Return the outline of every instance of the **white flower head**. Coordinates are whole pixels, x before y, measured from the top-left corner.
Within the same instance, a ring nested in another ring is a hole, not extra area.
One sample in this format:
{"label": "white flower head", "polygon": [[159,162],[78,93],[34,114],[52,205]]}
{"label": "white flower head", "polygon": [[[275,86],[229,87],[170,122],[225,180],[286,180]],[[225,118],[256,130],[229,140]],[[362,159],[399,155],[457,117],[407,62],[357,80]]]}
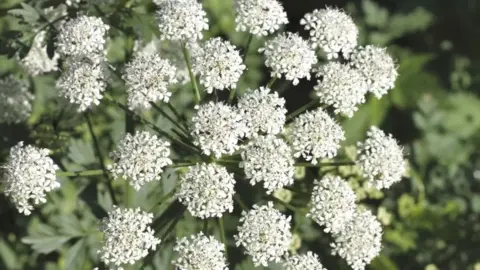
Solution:
{"label": "white flower head", "polygon": [[153,221],[153,214],[142,211],[140,208],[132,209],[122,209],[115,206],[112,211],[108,212],[108,217],[103,219],[101,230],[104,234],[104,240],[103,247],[98,251],[101,255],[100,260],[109,266],[121,269],[121,265],[132,264],[148,255],[149,249],[156,250],[156,246],[162,241],[155,237],[150,225]]}
{"label": "white flower head", "polygon": [[351,57],[351,65],[360,70],[366,79],[368,86],[368,91],[374,94],[379,99],[395,86],[395,81],[398,75],[397,69],[394,60],[388,53],[385,48],[380,48],[372,45],[368,45],[365,47],[361,47],[354,52]]}
{"label": "white flower head", "polygon": [[33,205],[37,205],[46,202],[46,194],[56,188],[60,187],[60,183],[56,181],[56,172],[59,168],[49,156],[49,150],[37,148],[29,145],[24,146],[23,142],[20,142],[10,149],[10,153],[6,162],[3,166],[5,185],[4,189],[5,195],[11,199],[20,213],[29,215],[33,209]]}
{"label": "white flower head", "polygon": [[342,114],[348,117],[352,117],[355,111],[357,111],[359,105],[365,102],[365,95],[367,92],[367,84],[362,74],[357,70],[346,65],[335,62],[330,62],[318,68],[317,77],[320,77],[317,84],[314,88],[321,102],[334,107],[334,112],[338,114]]}
{"label": "white flower head", "polygon": [[307,216],[313,219],[318,224],[325,227],[324,231],[327,232],[337,233],[343,230],[347,223],[351,220],[354,215],[356,210],[356,206],[355,202],[356,198],[354,191],[350,187],[347,182],[338,176],[326,175],[320,181],[316,180],[315,181],[310,203],[310,209]]}
{"label": "white flower head", "polygon": [[171,64],[169,60],[162,59],[159,54],[154,53],[152,54],[138,54],[133,61],[127,65],[123,77],[126,83],[128,98],[128,105],[130,109],[150,109],[151,107],[150,102],[154,102],[161,101],[168,102],[171,95],[171,93],[167,88],[168,86],[177,82],[176,77],[176,68]]}
{"label": "white flower head", "polygon": [[192,215],[203,219],[211,217],[221,217],[224,212],[233,212],[233,196],[235,192],[234,188],[235,182],[233,174],[228,173],[225,167],[213,164],[203,164],[190,167],[187,173],[181,176],[179,189],[176,195],[180,202],[184,204]]}
{"label": "white flower head", "polygon": [[294,153],[294,157],[299,158],[301,155],[305,160],[310,161],[313,165],[317,164],[317,159],[326,158],[332,158],[337,155],[337,151],[340,147],[340,142],[345,139],[344,132],[341,126],[325,111],[319,108],[313,111],[308,111],[295,118],[287,134]]}
{"label": "white flower head", "polygon": [[236,88],[236,85],[246,67],[243,62],[239,52],[229,41],[223,40],[219,37],[209,39],[205,42],[198,52],[192,55],[192,68],[194,72],[200,75],[200,83],[205,86],[208,93],[212,93],[214,89],[223,90],[229,88]]}
{"label": "white flower head", "polygon": [[368,184],[378,189],[388,188],[395,183],[401,181],[403,175],[406,170],[406,165],[403,154],[403,149],[392,136],[391,134],[386,135],[384,132],[373,125],[367,133],[367,139],[363,142],[359,142],[357,146],[358,156],[357,164],[359,165],[368,181]]}
{"label": "white flower head", "polygon": [[202,231],[200,233],[179,239],[174,246],[174,251],[178,253],[178,258],[172,262],[176,267],[176,269],[181,270],[203,269],[207,270],[228,270],[228,265],[225,256],[225,246],[212,236],[205,236]]}
{"label": "white flower head", "polygon": [[285,261],[282,263],[285,270],[327,270],[323,266],[319,260],[318,256],[310,251],[309,251],[305,254],[299,254],[287,256]]}
{"label": "white flower head", "polygon": [[286,255],[292,238],[290,230],[291,227],[290,222],[292,217],[284,215],[274,207],[271,201],[266,205],[260,206],[256,205],[248,212],[243,211],[240,220],[241,225],[238,228],[238,234],[233,236],[237,246],[243,246],[247,254],[251,256],[255,266],[268,266],[269,261],[279,262],[282,256]]}
{"label": "white flower head", "polygon": [[164,0],[156,2],[159,7],[157,14],[157,20],[160,33],[160,38],[163,40],[176,41],[182,41],[182,42],[201,39],[203,36],[202,31],[209,29],[208,21],[206,13],[203,9],[202,5],[195,0]]}
{"label": "white flower head", "polygon": [[370,263],[381,251],[382,231],[381,224],[370,211],[365,211],[361,212],[357,212],[354,216],[346,225],[344,229],[339,233],[334,235],[334,243],[331,244],[333,255],[338,255],[345,260],[353,270],[364,270],[366,265]]}
{"label": "white flower head", "polygon": [[201,149],[206,156],[212,154],[217,158],[225,154],[232,154],[234,151],[239,149],[238,142],[240,138],[244,136],[246,129],[242,121],[242,117],[238,112],[228,105],[221,103],[210,102],[196,107],[195,115],[192,118],[191,132],[194,139],[193,143],[201,148]]}
{"label": "white flower head", "polygon": [[106,40],[105,38],[106,34],[109,29],[108,25],[104,24],[100,18],[83,15],[65,22],[59,32],[56,44],[57,51],[62,57],[87,58],[96,63],[103,61],[106,52],[105,47]]}
{"label": "white flower head", "polygon": [[50,60],[47,51],[47,47],[45,43],[46,31],[40,31],[35,37],[33,41],[32,45],[27,55],[22,59],[21,58],[21,63],[25,68],[30,75],[34,76],[45,73],[58,70],[58,62],[59,56],[56,52]]}
{"label": "white flower head", "polygon": [[236,31],[247,32],[257,36],[266,36],[276,31],[283,25],[288,23],[287,15],[282,5],[276,0],[235,0],[235,8],[236,16],[235,20],[236,24]]}
{"label": "white flower head", "polygon": [[289,146],[281,139],[271,135],[266,136],[260,136],[249,143],[241,154],[242,160],[240,166],[244,168],[246,178],[250,180],[250,185],[255,185],[256,183],[263,182],[263,187],[267,190],[267,194],[269,194],[276,190],[293,183],[295,169],[293,155]]}
{"label": "white flower head", "polygon": [[31,115],[32,109],[32,103],[34,99],[34,95],[29,92],[27,82],[16,78],[12,75],[10,75],[0,80],[0,123],[5,123],[9,124],[14,123],[19,123],[24,121]]}
{"label": "white flower head", "polygon": [[272,77],[277,77],[281,78],[283,74],[288,81],[293,81],[294,86],[298,84],[300,79],[305,78],[309,80],[311,76],[310,73],[312,66],[317,63],[317,58],[315,52],[306,41],[301,38],[297,33],[289,33],[285,34],[281,34],[265,43],[265,46],[258,51],[263,52],[266,58],[265,65],[273,70],[271,73]]}
{"label": "white flower head", "polygon": [[278,96],[277,92],[270,93],[270,89],[266,87],[260,87],[260,88],[249,92],[239,99],[237,107],[248,130],[246,137],[255,137],[259,134],[277,134],[282,132],[283,130],[286,119],[285,99]]}
{"label": "white flower head", "polygon": [[76,60],[72,59],[69,66],[66,71],[63,72],[57,81],[56,84],[60,96],[66,98],[71,103],[78,105],[78,111],[81,112],[86,110],[94,105],[98,105],[103,96],[102,95],[106,88],[105,76],[105,68],[103,64],[98,64],[91,62],[86,59]]}
{"label": "white flower head", "polygon": [[127,133],[118,144],[116,150],[110,154],[114,162],[113,166],[108,166],[114,178],[122,177],[129,180],[131,185],[137,190],[147,183],[152,181],[159,180],[162,173],[165,167],[172,164],[170,157],[170,143],[146,131],[138,131],[133,135]]}
{"label": "white flower head", "polygon": [[338,57],[338,55],[341,51],[345,58],[348,58],[350,53],[353,51],[357,44],[357,40],[359,32],[352,18],[344,12],[336,8],[331,8],[327,7],[327,8],[318,10],[318,9],[306,14],[300,23],[305,26],[305,29],[310,31],[310,40],[314,48],[320,47],[327,55],[329,59]]}

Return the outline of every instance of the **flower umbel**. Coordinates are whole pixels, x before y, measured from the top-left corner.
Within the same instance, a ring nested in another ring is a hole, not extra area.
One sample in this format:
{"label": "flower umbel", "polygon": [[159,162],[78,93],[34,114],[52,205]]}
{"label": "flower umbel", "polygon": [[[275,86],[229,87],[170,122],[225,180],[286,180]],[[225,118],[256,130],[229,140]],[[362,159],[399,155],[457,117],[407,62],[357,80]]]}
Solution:
{"label": "flower umbel", "polygon": [[5,123],[9,124],[14,123],[19,123],[25,121],[31,115],[32,107],[32,103],[35,97],[28,91],[28,82],[18,79],[11,75],[10,75],[0,80],[0,123]]}
{"label": "flower umbel", "polygon": [[68,21],[62,26],[57,37],[56,47],[59,54],[64,57],[87,58],[96,63],[103,61],[105,53],[105,36],[110,27],[99,18],[84,15]]}
{"label": "flower umbel", "polygon": [[168,86],[177,82],[176,77],[176,68],[167,60],[162,59],[159,54],[154,53],[150,54],[138,54],[133,61],[127,65],[123,77],[127,86],[128,102],[130,109],[147,109],[151,108],[150,102],[154,102],[161,101],[168,102],[171,95],[171,93],[167,88]]}
{"label": "flower umbel", "polygon": [[340,113],[348,117],[352,117],[355,111],[357,111],[359,105],[365,102],[365,95],[367,92],[367,84],[362,74],[357,70],[352,68],[347,65],[336,62],[330,62],[318,68],[317,78],[319,77],[318,83],[314,88],[321,102],[334,107],[337,114]]}
{"label": "flower umbel", "polygon": [[310,251],[309,251],[305,254],[300,254],[287,256],[286,260],[283,262],[283,266],[285,270],[326,270],[320,262],[318,256]]}
{"label": "flower umbel", "polygon": [[351,59],[351,65],[360,70],[360,71],[364,76],[367,81],[368,87],[368,91],[374,94],[378,98],[380,98],[393,88],[398,74],[394,61],[384,48],[380,48],[372,45],[368,45],[360,48],[353,53]]}
{"label": "flower umbel", "polygon": [[260,87],[260,88],[246,93],[244,96],[239,99],[237,107],[248,130],[246,137],[255,137],[259,134],[277,134],[283,131],[287,111],[284,107],[285,103],[285,99],[279,97],[277,92],[271,92],[271,89],[264,87]]}
{"label": "flower umbel", "polygon": [[108,214],[107,218],[103,219],[101,229],[104,234],[104,240],[103,247],[98,251],[101,255],[100,260],[108,265],[112,266],[119,267],[125,264],[132,264],[148,255],[149,249],[156,250],[156,246],[162,241],[154,236],[154,232],[149,225],[153,220],[153,214],[142,211],[139,208],[135,209],[123,209],[115,207]]}
{"label": "flower umbel", "polygon": [[311,49],[310,45],[297,34],[295,33],[288,33],[286,34],[281,34],[273,39],[266,42],[264,46],[259,51],[264,53],[266,58],[265,65],[273,70],[271,73],[272,77],[277,77],[281,78],[283,74],[287,80],[292,81],[294,85],[298,84],[300,79],[305,78],[309,80],[310,76],[311,67],[317,63],[317,58],[314,50]]}
{"label": "flower umbel", "polygon": [[288,137],[296,158],[301,156],[313,164],[317,164],[317,159],[322,158],[332,158],[337,155],[337,151],[340,147],[340,142],[345,139],[344,132],[342,128],[333,118],[329,116],[327,112],[322,109],[317,109],[312,112],[308,111],[295,118],[288,131]]}
{"label": "flower umbel", "polygon": [[203,38],[202,31],[209,29],[208,21],[206,13],[203,9],[202,5],[195,0],[166,0],[156,2],[159,7],[157,14],[157,20],[160,33],[160,38],[163,40],[187,42],[185,41],[196,40]]}
{"label": "flower umbel", "polygon": [[355,213],[354,217],[349,221],[341,232],[337,234],[334,234],[334,243],[331,244],[333,255],[338,255],[344,259],[350,266],[354,270],[362,270],[381,252],[381,242],[382,230],[381,225],[370,211],[360,211]]}
{"label": "flower umbel", "polygon": [[114,178],[122,177],[129,180],[131,185],[137,190],[147,183],[153,181],[160,180],[160,176],[165,167],[172,164],[172,160],[169,158],[170,154],[170,143],[146,131],[137,131],[134,135],[128,134],[119,142],[116,150],[110,154],[114,162],[113,166],[108,166]]}
{"label": "flower umbel", "polygon": [[225,154],[231,154],[240,147],[238,145],[238,140],[245,135],[246,129],[243,124],[241,115],[231,107],[222,103],[210,102],[196,107],[196,112],[192,119],[192,124],[191,131],[194,138],[194,144],[200,147],[204,154],[207,155],[213,154],[217,158]]}
{"label": "flower umbel", "polygon": [[356,207],[355,201],[356,197],[354,192],[350,187],[347,182],[338,176],[326,175],[320,181],[315,180],[310,203],[310,209],[307,215],[320,225],[325,227],[324,231],[327,232],[337,233],[343,230],[345,226],[351,219],[355,215]]}
{"label": "flower umbel", "polygon": [[192,215],[203,219],[211,217],[221,217],[224,212],[233,212],[233,196],[235,192],[234,188],[235,182],[233,174],[228,173],[224,167],[214,164],[199,164],[189,168],[188,172],[181,177],[180,182],[180,186],[176,196],[178,197],[179,201],[186,205],[188,210]]}
{"label": "flower umbel", "polygon": [[251,256],[255,266],[268,266],[269,262],[279,262],[282,256],[287,253],[292,237],[290,230],[290,225],[291,217],[284,216],[281,212],[274,208],[273,204],[270,200],[267,205],[260,206],[256,205],[248,212],[243,211],[240,220],[241,225],[238,228],[238,234],[234,236],[237,246],[243,246],[247,254]]}
{"label": "flower umbel", "polygon": [[10,153],[6,162],[3,166],[5,182],[5,195],[11,199],[20,213],[29,215],[33,209],[33,205],[37,205],[46,202],[46,194],[56,188],[60,187],[60,183],[56,181],[56,172],[59,168],[49,156],[49,150],[37,148],[29,145],[24,146],[23,142],[20,142],[10,149]]}
{"label": "flower umbel", "polygon": [[205,91],[208,93],[212,93],[214,89],[221,90],[229,88],[236,88],[236,84],[246,67],[243,63],[241,56],[234,46],[229,42],[218,37],[207,40],[200,50],[192,55],[192,67],[194,72],[200,75],[200,83],[206,87]]}
{"label": "flower umbel", "polygon": [[200,233],[179,239],[174,247],[174,251],[178,253],[178,258],[173,261],[173,263],[177,268],[179,270],[205,269],[212,270],[228,270],[226,259],[224,253],[225,249],[223,244],[218,241],[212,236],[205,236],[202,231]]}
{"label": "flower umbel", "polygon": [[284,24],[288,23],[287,15],[282,5],[276,0],[235,0],[235,7],[236,17],[235,19],[237,31],[248,32],[257,36],[266,36],[276,31]]}
{"label": "flower umbel", "polygon": [[402,147],[398,145],[397,141],[393,138],[391,134],[387,135],[381,130],[376,127],[372,126],[367,133],[367,139],[363,142],[358,142],[358,158],[357,162],[362,170],[370,185],[378,189],[388,188],[395,183],[401,181],[402,176],[406,170],[406,165],[404,160]]}
{"label": "flower umbel", "polygon": [[82,112],[95,105],[99,105],[100,101],[103,97],[102,94],[105,90],[106,86],[104,68],[103,64],[96,64],[84,59],[82,60],[72,59],[67,70],[63,72],[57,81],[56,86],[59,91],[59,95],[65,98],[70,102],[78,106],[78,111]]}
{"label": "flower umbel", "polygon": [[320,47],[327,55],[329,59],[338,57],[339,52],[347,59],[357,44],[358,30],[352,18],[341,10],[327,7],[326,9],[317,9],[310,13],[306,14],[300,23],[305,26],[305,29],[310,31],[310,40],[314,48]]}
{"label": "flower umbel", "polygon": [[267,195],[278,189],[293,183],[294,169],[295,171],[293,155],[289,146],[281,139],[271,135],[268,136],[261,136],[249,143],[241,154],[242,160],[239,166],[244,168],[246,178],[250,179],[250,183],[254,185],[259,182],[263,182],[263,186],[267,191]]}

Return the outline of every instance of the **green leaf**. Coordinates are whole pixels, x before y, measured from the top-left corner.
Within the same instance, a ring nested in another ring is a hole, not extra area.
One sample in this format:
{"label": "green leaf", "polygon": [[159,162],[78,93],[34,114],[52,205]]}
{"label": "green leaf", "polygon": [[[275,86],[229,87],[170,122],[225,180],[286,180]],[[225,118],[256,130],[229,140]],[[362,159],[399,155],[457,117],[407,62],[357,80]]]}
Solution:
{"label": "green leaf", "polygon": [[72,238],[71,236],[57,235],[35,235],[31,236],[23,237],[22,241],[23,243],[31,245],[34,250],[40,253],[47,254],[60,249],[63,244],[64,244]]}
{"label": "green leaf", "polygon": [[65,256],[64,267],[64,269],[80,269],[79,267],[85,260],[85,254],[86,256],[85,247],[86,247],[84,239],[80,239],[69,249]]}
{"label": "green leaf", "polygon": [[9,245],[9,244],[2,239],[0,239],[0,258],[3,263],[6,267],[8,269],[19,269],[17,262],[18,262],[18,257],[17,259],[16,253]]}
{"label": "green leaf", "polygon": [[16,16],[22,17],[23,20],[27,23],[31,25],[35,25],[39,19],[40,15],[37,10],[33,7],[25,3],[21,3],[22,9],[13,9],[8,11],[8,13],[13,15]]}

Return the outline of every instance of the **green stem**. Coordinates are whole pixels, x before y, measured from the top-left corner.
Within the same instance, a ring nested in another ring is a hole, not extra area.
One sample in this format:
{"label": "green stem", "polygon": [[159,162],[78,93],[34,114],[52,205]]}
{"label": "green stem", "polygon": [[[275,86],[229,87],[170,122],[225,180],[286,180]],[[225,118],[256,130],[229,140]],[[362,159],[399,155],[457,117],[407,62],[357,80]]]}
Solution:
{"label": "green stem", "polygon": [[251,45],[251,43],[253,39],[253,35],[251,34],[249,34],[245,48],[243,57],[242,61],[244,64],[246,60],[248,55],[249,49]]}
{"label": "green stem", "polygon": [[181,124],[180,126],[180,121],[177,121],[175,120],[171,117],[163,110],[156,104],[152,102],[150,102],[151,106],[156,110],[164,117],[168,119],[169,121],[183,132],[186,134],[188,134],[188,132]]}
{"label": "green stem", "polygon": [[248,211],[249,209],[243,202],[239,196],[237,195],[239,194],[234,194],[234,200],[241,206],[242,210]]}
{"label": "green stem", "polygon": [[74,172],[62,171],[56,172],[56,176],[77,177],[86,176],[96,176],[101,175],[103,174],[103,170],[99,170],[101,169],[97,170],[90,170]]}
{"label": "green stem", "polygon": [[299,167],[312,167],[317,168],[321,167],[334,166],[351,166],[355,165],[355,162],[351,161],[340,161],[338,162],[331,162],[314,164],[307,162],[296,162],[294,166]]}
{"label": "green stem", "polygon": [[196,78],[192,70],[190,59],[190,57],[186,44],[182,44],[183,53],[184,57],[186,63],[190,78],[194,96],[195,103],[198,104],[200,101],[200,95],[198,87],[196,80]]}
{"label": "green stem", "polygon": [[298,115],[302,113],[312,107],[319,104],[319,101],[316,99],[315,99],[311,101],[293,112],[288,115],[287,116],[287,120],[291,120]]}
{"label": "green stem", "polygon": [[154,124],[141,117],[133,111],[132,111],[126,106],[125,105],[118,102],[107,97],[105,97],[105,99],[113,103],[123,110],[127,112],[133,116],[137,119],[143,124],[151,128],[161,135],[168,139],[173,143],[175,143],[196,153],[200,153],[198,149],[182,141],[175,138],[166,132],[165,132],[158,127]]}
{"label": "green stem", "polygon": [[163,203],[171,198],[175,195],[176,191],[176,187],[174,187],[170,192],[165,195],[153,206],[149,212],[153,212],[153,211],[155,208],[156,207],[163,204]]}
{"label": "green stem", "polygon": [[188,129],[188,125],[187,121],[176,109],[172,104],[171,102],[167,102],[167,105],[171,111],[172,111],[176,118],[180,120],[184,126],[187,131]]}
{"label": "green stem", "polygon": [[302,209],[300,209],[292,205],[277,198],[273,196],[270,196],[274,201],[279,203],[286,207],[288,209],[293,212],[302,212],[300,213],[306,212]]}
{"label": "green stem", "polygon": [[188,162],[184,163],[179,163],[167,166],[169,168],[178,168],[187,167],[194,166],[199,162]]}
{"label": "green stem", "polygon": [[90,112],[87,112],[83,115],[85,116],[89,131],[92,138],[93,143],[96,154],[100,162],[100,165],[102,169],[104,177],[105,177],[106,184],[111,196],[112,202],[116,205],[118,204],[112,184],[106,167],[99,142],[95,134],[93,129],[93,125],[89,115]]}
{"label": "green stem", "polygon": [[277,79],[276,75],[275,77],[272,77],[272,78],[267,85],[267,88],[271,89],[271,88]]}
{"label": "green stem", "polygon": [[225,230],[224,226],[223,217],[219,217],[218,219],[218,223],[220,228],[220,235],[221,239],[224,244],[225,252],[225,256],[227,259],[228,262],[228,245],[226,237]]}

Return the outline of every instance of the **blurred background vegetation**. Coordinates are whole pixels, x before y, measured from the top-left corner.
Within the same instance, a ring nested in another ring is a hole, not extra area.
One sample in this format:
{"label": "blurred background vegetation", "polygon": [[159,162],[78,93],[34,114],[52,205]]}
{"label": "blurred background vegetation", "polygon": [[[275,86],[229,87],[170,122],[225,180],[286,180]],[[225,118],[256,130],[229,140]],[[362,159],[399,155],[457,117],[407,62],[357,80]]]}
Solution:
{"label": "blurred background vegetation", "polygon": [[[347,135],[346,145],[353,145],[363,138],[368,127],[377,125],[397,138],[405,148],[410,164],[409,178],[382,193],[364,189],[354,176],[350,180],[365,205],[373,207],[384,226],[384,247],[382,253],[368,268],[379,270],[411,269],[446,270],[480,269],[480,7],[480,2],[475,0],[363,0],[335,1],[283,0],[290,22],[285,30],[304,33],[298,22],[305,13],[327,5],[342,7],[353,16],[361,32],[360,44],[374,44],[388,47],[389,52],[398,60],[399,77],[393,90],[381,100],[372,98],[350,119],[342,121]],[[0,194],[0,269],[92,269],[97,259],[96,250],[101,243],[97,229],[99,220],[112,203],[103,186],[84,178],[75,178],[73,182],[63,178],[61,190],[51,195],[48,203],[38,208],[31,217],[20,216],[4,196]],[[32,116],[27,123],[19,125],[0,125],[0,160],[4,159],[10,146],[21,140],[55,150],[56,161],[69,171],[95,168],[96,160],[84,119],[67,108],[57,100],[54,86],[57,73],[27,78],[15,59],[5,55],[14,50],[22,54],[22,46],[14,40],[21,40],[28,45],[28,39],[22,39],[35,29],[20,22],[33,16],[19,3],[26,2],[37,8],[56,6],[64,1],[44,1],[0,0],[0,27],[1,39],[0,76],[14,73],[29,79],[36,98]],[[111,26],[108,56],[111,65],[119,69],[131,55],[134,40],[138,38],[148,41],[155,35],[154,6],[150,1],[92,0],[87,4],[88,14],[104,17]],[[204,6],[209,14],[211,27],[207,37],[220,35],[231,39],[234,44],[243,47],[247,35],[234,32],[232,0],[203,0]],[[95,128],[105,152],[113,147],[125,131],[124,116],[117,108],[106,105],[95,109]],[[340,259],[329,255],[328,238],[306,221],[297,230],[302,239],[302,247],[315,251],[328,269],[348,269]],[[314,82],[303,82],[294,87],[281,81],[275,86],[287,100],[287,108],[292,111],[308,102]],[[248,55],[248,70],[241,83],[239,89],[252,88],[268,81],[268,74],[259,55]],[[151,205],[151,200],[172,188],[176,175],[168,171],[160,189],[153,185],[136,194],[130,194],[131,206]],[[196,230],[197,222],[186,216],[177,227],[177,235],[184,235]],[[191,103],[190,92],[179,87],[172,101],[179,108]],[[171,256],[169,249],[163,247],[153,260],[158,269],[168,269],[165,262]],[[233,257],[235,269],[251,269],[251,261]],[[109,90],[110,94],[119,99],[124,98],[122,84]],[[146,115],[164,127],[169,124],[153,112]],[[341,172],[345,177],[357,174],[353,168],[346,168]],[[236,223],[227,221],[227,230],[234,231]],[[23,13],[13,16],[9,9],[21,9]],[[310,172],[298,172],[298,178],[309,177]],[[117,191],[124,192],[122,183],[115,183]],[[263,41],[256,39],[252,45],[259,48]],[[76,6],[67,9],[70,14],[77,13]],[[52,46],[54,35],[50,35],[47,46]]]}

